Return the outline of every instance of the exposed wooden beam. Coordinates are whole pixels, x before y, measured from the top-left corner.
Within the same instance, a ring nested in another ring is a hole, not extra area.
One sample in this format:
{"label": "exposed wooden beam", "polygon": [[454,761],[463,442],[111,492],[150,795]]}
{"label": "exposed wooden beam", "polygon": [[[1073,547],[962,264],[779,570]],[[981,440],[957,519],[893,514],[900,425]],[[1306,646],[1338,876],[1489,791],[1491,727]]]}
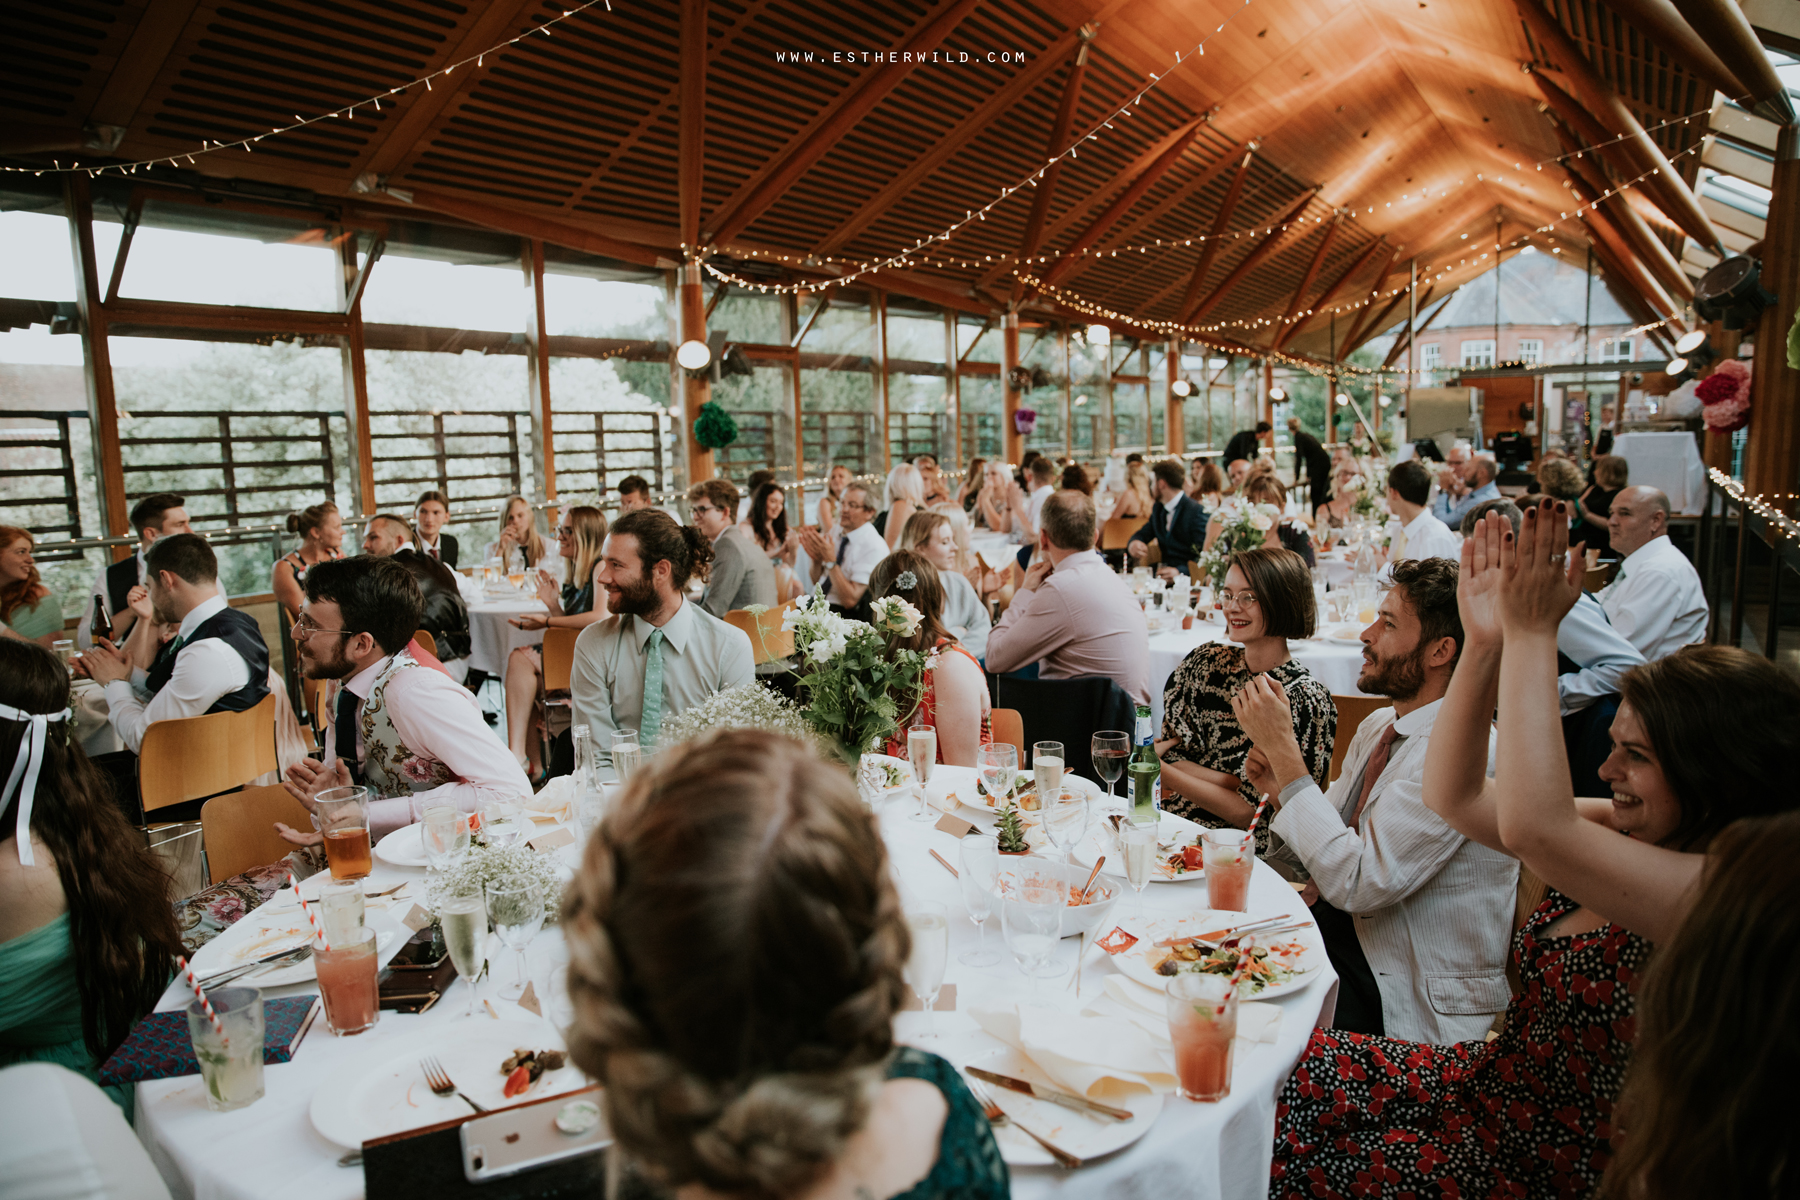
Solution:
{"label": "exposed wooden beam", "polygon": [[[1368,264],[1385,245],[1385,238],[1376,238],[1354,263],[1334,280],[1310,306],[1310,317],[1318,317],[1336,297]],[[1398,250],[1390,248],[1388,258],[1375,277],[1377,288],[1385,278],[1398,254]],[[1373,306],[1372,301],[1355,310],[1357,314],[1356,320],[1360,320]],[[1303,318],[1294,328],[1304,324],[1307,318]]]}
{"label": "exposed wooden beam", "polygon": [[537,239],[525,239],[521,247],[524,284],[528,291],[525,335],[528,350],[527,397],[533,447],[542,469],[539,489],[546,501],[556,498],[554,425],[551,398],[551,361],[548,343],[544,279],[545,264],[544,243]]}
{"label": "exposed wooden beam", "polygon": [[1754,111],[1781,126],[1795,123],[1795,110],[1755,31],[1737,3],[1726,0],[1672,0],[1705,44],[1716,50],[1720,59],[1747,88],[1755,101]]}
{"label": "exposed wooden beam", "polygon": [[1246,148],[1212,222],[1179,307],[1183,312],[1193,305],[1222,243],[1222,237],[1239,205],[1249,170],[1259,145],[1257,140],[1251,139]]}
{"label": "exposed wooden beam", "polygon": [[390,195],[419,207],[463,218],[481,227],[618,259],[644,266],[658,266],[679,255],[673,248],[662,250],[623,241],[570,224],[431,189],[390,190]]}
{"label": "exposed wooden beam", "polygon": [[1610,0],[1610,6],[1689,72],[1705,82],[1709,87],[1735,99],[1749,95],[1749,89],[1733,73],[1670,0]]}
{"label": "exposed wooden beam", "polygon": [[151,0],[141,6],[137,24],[113,65],[88,117],[90,125],[107,125],[128,128],[132,125],[144,98],[185,29],[199,0]]}
{"label": "exposed wooden beam", "polygon": [[958,353],[956,360],[956,366],[960,369],[965,363],[969,355],[982,338],[993,326],[995,320],[994,316],[989,314],[969,346]]}
{"label": "exposed wooden beam", "polygon": [[833,254],[861,233],[948,162],[971,141],[988,131],[995,120],[1013,108],[1064,60],[1065,55],[1081,42],[1079,28],[1070,28],[1029,65],[962,120],[826,236],[812,249],[815,256]]}
{"label": "exposed wooden beam", "polygon": [[704,312],[704,320],[709,322],[713,314],[728,292],[730,286],[728,282],[720,279],[706,305]]}
{"label": "exposed wooden beam", "polygon": [[[1598,196],[1611,188],[1602,171],[1592,170],[1586,158],[1566,158],[1563,164],[1584,204],[1599,204],[1638,257],[1670,292],[1685,302],[1693,300],[1693,285],[1665,244],[1654,235],[1637,211],[1622,194],[1616,194],[1601,201]],[[1561,123],[1556,123],[1555,130],[1565,149],[1575,153],[1583,148]]]}
{"label": "exposed wooden beam", "polygon": [[708,64],[706,50],[707,0],[681,0],[679,139],[679,214],[681,247],[685,253],[698,253],[704,180],[706,77]]}
{"label": "exposed wooden beam", "polygon": [[1344,221],[1344,214],[1341,209],[1325,228],[1321,241],[1291,298],[1287,309],[1271,341],[1271,349],[1278,350],[1294,330],[1300,310]]}
{"label": "exposed wooden beam", "polygon": [[[1058,109],[1046,146],[1045,157],[1052,160],[1039,178],[1018,253],[1019,265],[1024,267],[1040,246],[1045,221],[1064,163],[1062,156],[1068,148],[1068,136],[1074,113],[1079,103],[1086,74],[1090,43],[1084,40],[1078,47],[1065,82]],[[1022,295],[1023,283],[1015,281],[1013,295],[1015,301]]]}
{"label": "exposed wooden beam", "polygon": [[353,292],[357,269],[354,238],[344,237],[337,241],[338,264],[337,288],[346,331],[340,343],[345,412],[350,438],[358,505],[363,513],[372,513],[378,510],[373,461],[372,426],[366,370],[366,344],[360,309],[360,295]]}
{"label": "exposed wooden beam", "polygon": [[825,311],[831,306],[831,298],[829,293],[821,293],[813,310],[803,325],[795,334],[791,342],[791,348],[798,350],[805,338]]}
{"label": "exposed wooden beam", "polygon": [[1194,324],[1221,301],[1239,283],[1253,270],[1276,251],[1285,245],[1291,230],[1291,224],[1320,192],[1320,185],[1315,185],[1296,197],[1270,221],[1271,230],[1243,259],[1210,294],[1185,309],[1179,323],[1186,325]]}
{"label": "exposed wooden beam", "polygon": [[[1234,142],[1214,163],[1179,187],[1171,189],[1160,201],[1114,226],[1095,246],[1095,253],[1082,257],[1063,278],[1063,286],[1068,286],[1106,257],[1109,249],[1132,238],[1141,230],[1149,228],[1175,208],[1195,196],[1202,194],[1222,175],[1233,170],[1238,160],[1236,156],[1240,148]],[[1212,132],[1219,133],[1215,124]]]}
{"label": "exposed wooden beam", "polygon": [[143,188],[133,188],[123,222],[109,282],[105,295],[105,303],[111,304],[117,300],[133,240],[141,220],[142,210],[146,198]]}
{"label": "exposed wooden beam", "polygon": [[1182,157],[1210,120],[1209,116],[1203,115],[1184,127],[1183,135],[1175,138],[1159,156],[1146,165],[1121,194],[1093,219],[1043,275],[1045,286],[1052,285],[1068,273],[1080,254],[1096,242],[1158,182]]}
{"label": "exposed wooden beam", "polygon": [[[92,434],[103,525],[109,536],[122,536],[128,533],[128,519],[112,368],[110,358],[108,313],[102,303],[93,235],[92,203],[89,177],[73,173],[64,177],[64,204],[68,222],[81,331],[88,410]],[[130,552],[124,546],[113,549],[115,560]]]}
{"label": "exposed wooden beam", "polygon": [[176,328],[274,334],[347,335],[351,319],[344,313],[311,311],[122,298],[105,307],[109,325],[116,327]]}
{"label": "exposed wooden beam", "polygon": [[[377,236],[350,285],[345,304],[346,311],[357,307],[372,268],[385,251],[386,241],[385,236]],[[350,248],[350,253],[354,255],[354,234],[346,236],[344,244]]]}
{"label": "exposed wooden beam", "polygon": [[[1395,310],[1407,301],[1407,289],[1401,289],[1388,303],[1377,310],[1374,304],[1369,305],[1359,317],[1338,347],[1333,348],[1332,357],[1339,360],[1346,359],[1363,341],[1380,333]],[[1428,304],[1433,288],[1427,287],[1423,300]],[[1385,281],[1385,273],[1378,282]]]}
{"label": "exposed wooden beam", "polygon": [[1383,368],[1390,367],[1409,342],[1416,341],[1447,308],[1454,297],[1454,290],[1450,295],[1445,297],[1439,307],[1426,317],[1416,328],[1410,329],[1397,340],[1382,363]]}
{"label": "exposed wooden beam", "polygon": [[[886,63],[840,93],[808,125],[716,211],[702,222],[706,242],[725,242],[738,235],[766,211],[897,87],[914,75],[914,63]],[[978,5],[981,0],[954,0],[894,41],[916,54],[933,52]]]}

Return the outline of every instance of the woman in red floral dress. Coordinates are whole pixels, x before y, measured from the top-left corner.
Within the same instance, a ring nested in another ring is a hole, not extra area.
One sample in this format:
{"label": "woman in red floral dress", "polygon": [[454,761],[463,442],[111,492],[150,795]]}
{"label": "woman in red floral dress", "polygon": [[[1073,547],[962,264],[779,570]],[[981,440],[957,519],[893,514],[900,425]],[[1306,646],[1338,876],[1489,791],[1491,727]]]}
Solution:
{"label": "woman in red floral dress", "polygon": [[[1555,698],[1555,628],[1580,593],[1581,554],[1568,558],[1565,505],[1539,523],[1533,508],[1518,533],[1495,514],[1464,543],[1459,602],[1466,637],[1460,661],[1433,733],[1424,780],[1425,802],[1463,834],[1517,856],[1551,888],[1515,939],[1520,984],[1497,1039],[1441,1047],[1317,1029],[1278,1104],[1271,1197],[1559,1197],[1592,1195],[1609,1163],[1618,1129],[1613,1114],[1635,1031],[1633,988],[1655,943],[1669,937],[1686,911],[1711,837],[1734,819],[1800,808],[1790,769],[1800,755],[1800,686],[1767,661],[1732,648],[1692,647],[1627,674],[1603,778],[1615,789],[1612,801],[1573,798]],[[1498,704],[1497,776],[1485,778],[1487,725]]]}

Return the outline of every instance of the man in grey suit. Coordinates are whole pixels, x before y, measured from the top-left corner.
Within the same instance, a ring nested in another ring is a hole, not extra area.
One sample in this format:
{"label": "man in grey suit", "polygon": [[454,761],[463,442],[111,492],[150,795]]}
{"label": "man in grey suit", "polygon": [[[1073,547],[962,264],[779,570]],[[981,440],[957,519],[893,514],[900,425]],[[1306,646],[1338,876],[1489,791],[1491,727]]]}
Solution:
{"label": "man in grey suit", "polygon": [[714,559],[700,606],[710,614],[722,618],[727,611],[758,605],[773,607],[778,601],[772,561],[739,530],[734,522],[739,496],[737,488],[730,481],[716,477],[693,485],[687,492],[693,524],[713,541]]}
{"label": "man in grey suit", "polygon": [[[1312,910],[1341,983],[1334,1026],[1350,1031],[1441,1044],[1481,1038],[1511,998],[1504,971],[1518,879],[1518,861],[1464,837],[1424,805],[1422,791],[1427,744],[1462,647],[1463,634],[1456,594],[1458,566],[1444,557],[1399,562],[1375,620],[1362,634],[1364,665],[1357,688],[1395,701],[1364,718],[1349,746],[1340,777],[1323,793],[1312,779],[1297,746],[1287,699],[1267,676],[1254,677],[1232,704],[1254,746],[1246,777],[1277,800],[1269,828],[1310,871],[1319,897]],[[1489,729],[1489,774],[1493,771],[1494,738]]]}

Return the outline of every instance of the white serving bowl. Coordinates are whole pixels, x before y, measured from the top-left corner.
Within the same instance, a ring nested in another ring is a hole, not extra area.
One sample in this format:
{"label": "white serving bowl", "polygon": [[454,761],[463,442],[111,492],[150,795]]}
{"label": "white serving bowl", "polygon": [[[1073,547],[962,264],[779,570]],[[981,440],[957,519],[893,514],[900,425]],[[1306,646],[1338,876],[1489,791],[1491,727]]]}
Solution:
{"label": "white serving bowl", "polygon": [[[1082,935],[1103,936],[1109,929],[1108,921],[1112,909],[1128,886],[1124,881],[1103,872],[1095,879],[1089,901],[1086,905],[1066,907],[1063,915],[1062,937]],[[1003,856],[999,866],[1000,887],[1005,887],[1009,878],[1047,877],[1058,880],[1065,889],[1080,888],[1087,880],[1092,868],[1031,855],[1021,857]]]}

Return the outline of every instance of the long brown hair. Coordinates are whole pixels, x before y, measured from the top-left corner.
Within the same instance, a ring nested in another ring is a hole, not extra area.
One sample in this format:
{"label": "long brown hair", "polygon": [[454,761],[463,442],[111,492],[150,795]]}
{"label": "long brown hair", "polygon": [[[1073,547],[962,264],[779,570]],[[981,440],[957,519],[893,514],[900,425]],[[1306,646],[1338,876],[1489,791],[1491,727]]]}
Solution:
{"label": "long brown hair", "polygon": [[605,1086],[603,1104],[620,1148],[670,1190],[694,1181],[714,1191],[757,1198],[795,1195],[819,1177],[868,1119],[871,1098],[892,1048],[892,1017],[902,1001],[910,938],[874,820],[841,770],[789,738],[741,728],[723,731],[661,755],[636,774],[588,844],[565,901],[563,922],[570,951],[569,990],[575,1013],[568,1041],[574,1061]]}
{"label": "long brown hair", "polygon": [[[66,903],[84,1040],[98,1063],[119,1046],[135,1022],[154,1008],[169,981],[174,957],[183,951],[171,903],[171,880],[113,801],[110,783],[89,760],[64,721],[50,724],[29,826],[53,857]],[[69,673],[51,652],[30,642],[0,638],[0,702],[26,713],[56,713],[70,707]],[[0,719],[0,778],[4,778],[25,748],[26,723]],[[0,837],[13,835],[19,799],[16,794],[0,814]]]}
{"label": "long brown hair", "polygon": [[[41,584],[41,575],[34,562],[26,577],[0,587],[0,622],[10,622],[16,609],[36,599]],[[35,540],[29,530],[7,525],[0,525],[0,552],[9,549],[21,538],[35,545]]]}
{"label": "long brown hair", "polygon": [[[946,602],[942,581],[936,568],[921,554],[909,547],[895,551],[879,562],[872,571],[868,585],[868,595],[871,602],[893,594],[913,605],[921,614],[920,626],[910,637],[888,634],[890,648],[930,652],[942,638],[951,637],[942,620]],[[914,577],[911,586],[900,586],[909,572]]]}
{"label": "long brown hair", "polygon": [[1616,1110],[1622,1142],[1600,1185],[1604,1200],[1679,1200],[1699,1196],[1760,1198],[1794,1195],[1800,1164],[1794,1161],[1790,1098],[1794,1078],[1800,1071],[1800,1039],[1792,1020],[1800,1008],[1800,876],[1792,867],[1800,851],[1800,812],[1732,824],[1714,840],[1701,893],[1673,937],[1660,947],[1637,991],[1637,1039]]}
{"label": "long brown hair", "polygon": [[1800,760],[1800,682],[1769,660],[1732,646],[1690,646],[1656,661],[1630,669],[1620,681],[1621,699],[1635,711],[1682,811],[1680,822],[1663,845],[1689,851],[1703,851],[1712,837],[1732,821],[1787,811],[1796,807],[1795,763]]}

